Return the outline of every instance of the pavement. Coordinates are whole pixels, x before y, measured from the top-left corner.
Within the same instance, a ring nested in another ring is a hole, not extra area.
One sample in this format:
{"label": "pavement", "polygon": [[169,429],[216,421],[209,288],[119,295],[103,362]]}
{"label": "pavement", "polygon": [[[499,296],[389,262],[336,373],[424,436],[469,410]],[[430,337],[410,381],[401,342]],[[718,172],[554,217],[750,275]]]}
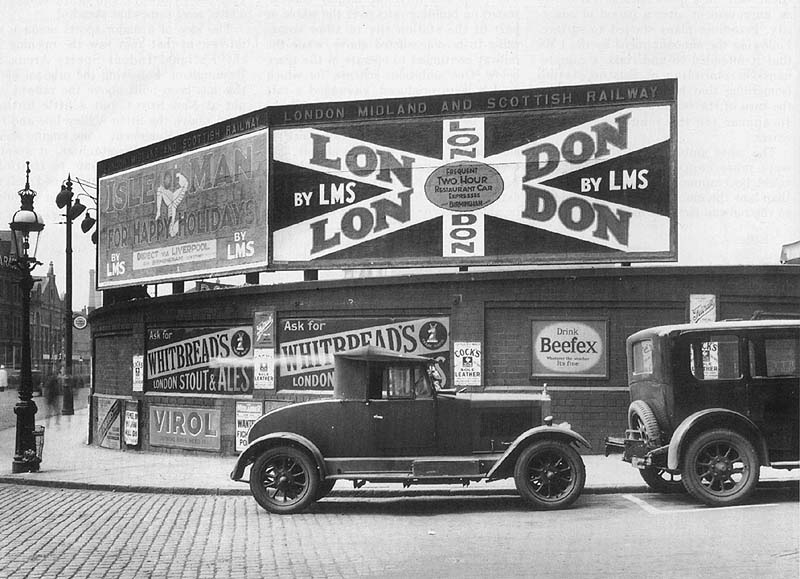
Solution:
{"label": "pavement", "polygon": [[[43,457],[39,472],[12,474],[11,467],[15,449],[15,428],[0,430],[0,456],[5,457],[5,463],[0,463],[0,483],[79,489],[150,493],[213,495],[250,495],[249,486],[228,478],[236,459],[232,456],[164,453],[114,450],[88,445],[89,417],[87,408],[76,409],[73,416],[51,416],[37,420],[37,425],[45,425]],[[406,489],[400,483],[370,483],[359,489],[354,489],[350,481],[338,481],[330,496],[391,497],[429,495],[517,495],[512,478],[490,483],[478,482],[466,487],[458,485],[414,485]],[[649,491],[636,470],[621,460],[620,455],[583,455],[587,476],[584,493],[640,493]],[[796,484],[800,479],[799,472],[761,468],[761,481],[765,484]]]}

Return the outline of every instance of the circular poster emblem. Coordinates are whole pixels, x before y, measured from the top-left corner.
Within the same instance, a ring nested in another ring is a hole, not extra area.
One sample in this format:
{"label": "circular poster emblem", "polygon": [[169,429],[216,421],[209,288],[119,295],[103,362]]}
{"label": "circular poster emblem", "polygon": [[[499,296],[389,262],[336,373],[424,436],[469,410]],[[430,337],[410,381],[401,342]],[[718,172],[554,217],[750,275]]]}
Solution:
{"label": "circular poster emblem", "polygon": [[239,330],[233,334],[231,348],[234,354],[239,357],[243,357],[249,353],[251,346],[251,340],[249,335],[244,330]]}
{"label": "circular poster emblem", "polygon": [[446,343],[448,335],[446,327],[438,321],[431,321],[423,323],[419,333],[420,343],[427,349],[432,351],[440,349]]}
{"label": "circular poster emblem", "polygon": [[473,161],[462,161],[447,164],[435,169],[427,179],[424,187],[426,196],[434,205],[447,210],[461,212],[473,211],[484,208],[498,199],[504,190],[503,180],[498,171],[491,166],[484,163]]}

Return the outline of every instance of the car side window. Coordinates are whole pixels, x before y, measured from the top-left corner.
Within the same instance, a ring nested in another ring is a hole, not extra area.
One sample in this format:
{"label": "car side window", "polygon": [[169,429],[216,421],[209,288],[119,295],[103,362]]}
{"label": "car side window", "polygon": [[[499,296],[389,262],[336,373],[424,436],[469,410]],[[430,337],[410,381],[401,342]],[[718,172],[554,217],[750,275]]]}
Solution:
{"label": "car side window", "polygon": [[741,372],[738,336],[724,335],[713,335],[695,339],[690,342],[690,360],[692,373],[697,380],[732,380],[741,378]]}
{"label": "car side window", "polygon": [[749,341],[750,376],[764,378],[800,376],[800,339],[789,337],[775,337]]}
{"label": "car side window", "polygon": [[421,366],[415,366],[413,370],[414,386],[415,398],[431,398],[433,395],[433,390],[428,372],[426,368]]}
{"label": "car side window", "polygon": [[412,398],[412,378],[411,367],[399,367],[389,366],[384,369],[382,382],[383,398],[387,399],[408,398]]}

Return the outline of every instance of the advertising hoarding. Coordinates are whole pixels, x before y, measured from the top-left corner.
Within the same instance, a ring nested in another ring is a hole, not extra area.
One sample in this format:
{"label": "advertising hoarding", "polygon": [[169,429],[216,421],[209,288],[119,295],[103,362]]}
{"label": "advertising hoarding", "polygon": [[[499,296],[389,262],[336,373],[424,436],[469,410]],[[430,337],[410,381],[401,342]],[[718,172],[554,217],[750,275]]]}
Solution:
{"label": "advertising hoarding", "polygon": [[272,135],[270,205],[273,269],[286,269],[593,262],[667,261],[677,259],[676,198],[676,80],[664,80],[373,101],[273,107],[268,110]]}
{"label": "advertising hoarding", "polygon": [[263,415],[263,403],[259,401],[254,402],[244,401],[237,401],[235,414],[236,424],[236,428],[235,451],[240,452],[246,449],[248,445],[247,435],[251,426]]}
{"label": "advertising hoarding", "polygon": [[221,447],[220,424],[221,410],[214,408],[184,407],[149,405],[149,437],[151,446],[157,446],[215,451],[219,451]]}
{"label": "advertising hoarding", "polygon": [[254,379],[252,343],[252,326],[237,327],[171,328],[155,328],[148,330],[146,342],[144,391],[168,394],[186,394],[223,396],[252,394]]}
{"label": "advertising hoarding", "polygon": [[284,390],[332,390],[334,385],[334,357],[336,353],[371,345],[398,353],[430,357],[436,361],[440,389],[447,386],[450,363],[449,317],[420,317],[416,318],[288,318],[280,320],[278,327],[277,367],[278,375],[277,380],[278,388]]}
{"label": "advertising hoarding", "polygon": [[571,378],[579,377],[590,378],[608,378],[607,320],[533,320],[532,325],[532,373],[532,377]]}
{"label": "advertising hoarding", "polygon": [[96,421],[94,438],[101,447],[120,450],[121,446],[121,427],[120,423],[123,400],[112,398],[96,398]]}
{"label": "advertising hoarding", "polygon": [[266,268],[268,263],[267,200],[268,134],[265,129],[149,163],[98,177],[98,207],[97,284],[99,289],[239,273]]}
{"label": "advertising hoarding", "polygon": [[482,342],[455,342],[453,345],[453,352],[454,356],[453,365],[453,386],[457,388],[482,385],[482,369],[481,365],[482,353]]}

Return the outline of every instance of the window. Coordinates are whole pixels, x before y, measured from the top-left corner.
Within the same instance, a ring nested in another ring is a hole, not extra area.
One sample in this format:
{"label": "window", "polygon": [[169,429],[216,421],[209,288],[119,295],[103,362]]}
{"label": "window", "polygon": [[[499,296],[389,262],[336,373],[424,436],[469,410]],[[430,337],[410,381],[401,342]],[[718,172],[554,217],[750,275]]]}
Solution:
{"label": "window", "polygon": [[653,370],[652,347],[652,340],[643,340],[633,344],[633,374],[636,375],[651,374]]}
{"label": "window", "polygon": [[741,378],[738,336],[720,335],[694,339],[690,345],[690,357],[692,374],[699,380],[729,380]]}
{"label": "window", "polygon": [[759,377],[763,378],[800,376],[800,370],[798,362],[800,358],[800,344],[797,338],[785,337],[787,338],[768,338],[761,340],[753,340],[749,342],[750,373],[752,377]]}
{"label": "window", "polygon": [[382,379],[382,388],[383,398],[411,398],[412,392],[411,367],[388,367],[384,369]]}
{"label": "window", "polygon": [[431,382],[425,367],[421,366],[401,366],[393,367],[389,366],[383,370],[382,381],[382,398],[386,399],[399,398],[429,398],[433,397]]}

